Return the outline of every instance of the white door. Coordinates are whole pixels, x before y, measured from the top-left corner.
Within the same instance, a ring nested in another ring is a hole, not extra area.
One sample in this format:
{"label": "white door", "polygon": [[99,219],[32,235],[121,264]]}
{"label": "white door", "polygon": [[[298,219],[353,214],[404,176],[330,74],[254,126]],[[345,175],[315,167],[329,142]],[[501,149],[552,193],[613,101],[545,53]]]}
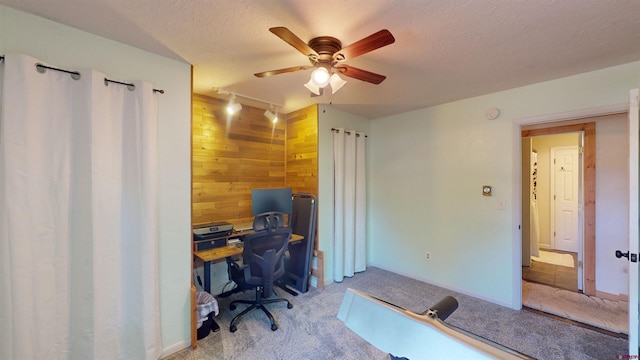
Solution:
{"label": "white door", "polygon": [[639,120],[639,89],[632,89],[630,93],[629,118],[629,193],[630,199],[629,204],[629,258],[630,256],[629,268],[629,355],[635,358],[639,352],[638,346],[639,342],[638,336],[640,332],[638,326],[638,306],[639,272],[638,267],[639,235],[638,231],[639,225],[639,194],[638,190],[639,186],[638,180],[639,172],[639,139],[640,135]]}
{"label": "white door", "polygon": [[579,200],[578,193],[579,185],[578,181],[579,167],[578,146],[570,146],[568,147],[557,147],[551,148],[553,183],[553,200],[554,212],[552,232],[553,232],[554,249],[559,250],[573,252],[578,252],[578,237],[579,215],[578,210]]}

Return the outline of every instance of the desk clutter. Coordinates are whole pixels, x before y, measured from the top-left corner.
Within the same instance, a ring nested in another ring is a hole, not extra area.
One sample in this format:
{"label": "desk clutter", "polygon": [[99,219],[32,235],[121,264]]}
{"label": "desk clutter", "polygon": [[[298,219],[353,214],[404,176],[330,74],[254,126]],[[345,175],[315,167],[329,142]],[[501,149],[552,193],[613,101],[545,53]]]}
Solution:
{"label": "desk clutter", "polygon": [[195,247],[195,251],[200,251],[218,247],[227,246],[227,237],[231,235],[233,231],[233,224],[226,222],[213,222],[194,226],[193,231],[193,238]]}
{"label": "desk clutter", "polygon": [[[214,222],[197,225],[193,227],[193,250],[194,260],[198,260],[204,267],[204,284],[200,284],[205,292],[211,293],[211,263],[225,261],[231,266],[232,261],[249,256],[249,252],[245,247],[245,241],[252,239],[259,240],[261,233],[281,229],[289,234],[285,247],[288,256],[278,261],[284,261],[283,269],[277,272],[278,279],[271,279],[272,284],[238,284],[243,280],[236,276],[233,280],[239,288],[257,287],[255,301],[236,301],[229,311],[233,311],[238,303],[251,305],[240,314],[246,313],[250,309],[259,308],[263,310],[271,322],[271,328],[275,331],[278,327],[273,318],[264,307],[264,304],[284,300],[275,298],[271,301],[267,301],[266,297],[270,295],[272,286],[278,286],[295,296],[299,293],[306,293],[311,279],[312,265],[316,228],[316,216],[317,202],[315,196],[308,194],[292,194],[292,213],[285,214],[278,212],[261,213],[256,215],[251,226],[246,222],[231,223],[227,222]],[[236,323],[242,315],[238,314],[230,326],[230,331],[234,332]],[[212,327],[216,326],[212,314],[210,316]],[[260,247],[259,242],[248,248]],[[202,332],[208,332],[202,322]],[[287,308],[292,308],[292,304],[287,302]],[[228,275],[233,274],[229,268]],[[202,335],[198,332],[198,339]]]}
{"label": "desk clutter", "polygon": [[205,291],[197,292],[197,314],[198,318],[197,329],[197,339],[200,340],[207,336],[212,331],[218,331],[219,327],[212,318],[220,313],[217,300],[212,295]]}
{"label": "desk clutter", "polygon": [[234,223],[233,226],[233,230],[237,232],[242,232],[250,230],[254,229],[253,228],[253,221],[249,222],[244,222]]}

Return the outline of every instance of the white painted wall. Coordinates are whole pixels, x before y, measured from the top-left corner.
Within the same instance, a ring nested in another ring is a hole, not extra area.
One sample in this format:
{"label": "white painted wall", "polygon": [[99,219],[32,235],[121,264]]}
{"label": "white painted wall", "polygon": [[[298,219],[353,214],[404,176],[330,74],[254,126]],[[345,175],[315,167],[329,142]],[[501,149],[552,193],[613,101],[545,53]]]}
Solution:
{"label": "white painted wall", "polygon": [[[342,128],[354,130],[369,134],[370,123],[368,119],[351,114],[335,109],[328,105],[319,105],[318,110],[318,163],[319,183],[318,206],[318,241],[319,249],[325,253],[325,285],[331,283],[333,278],[333,162],[332,153],[333,145],[331,128]],[[371,167],[370,151],[372,144],[376,139],[369,135],[366,145],[367,149],[367,170]]]}
{"label": "white painted wall", "polygon": [[[520,130],[519,119],[580,110],[628,102],[628,90],[640,86],[640,61],[592,72],[454,102],[371,121],[370,168],[369,226],[370,264],[515,308],[521,307],[521,239],[518,227],[520,223]],[[495,120],[485,120],[485,109],[496,106],[501,109],[501,116]],[[493,197],[481,196],[482,185],[493,185]],[[498,210],[498,200],[506,200],[506,210]],[[424,260],[424,251],[431,251],[431,261]]]}
{"label": "white painted wall", "polygon": [[160,294],[163,347],[165,355],[188,346],[190,338],[190,262],[191,258],[190,211],[191,192],[190,161],[190,122],[191,100],[190,65],[150,53],[82,31],[0,5],[0,55],[11,52],[27,54],[52,64],[69,69],[80,68],[92,68],[103,72],[115,80],[127,81],[140,79],[150,81],[158,88],[165,89],[165,94],[160,96],[159,122],[160,222]]}
{"label": "white painted wall", "polygon": [[628,157],[629,153],[628,118],[626,113],[613,119],[596,122],[596,287],[597,291],[615,295],[621,294],[628,295],[629,278],[628,273],[628,262],[615,258],[615,250],[627,251],[629,232],[629,172]]}

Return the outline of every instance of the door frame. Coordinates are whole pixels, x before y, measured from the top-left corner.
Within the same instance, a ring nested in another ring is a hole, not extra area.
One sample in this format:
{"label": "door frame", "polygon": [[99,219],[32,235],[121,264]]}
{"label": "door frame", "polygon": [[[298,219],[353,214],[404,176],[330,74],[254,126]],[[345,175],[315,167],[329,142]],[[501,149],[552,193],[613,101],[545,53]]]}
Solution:
{"label": "door frame", "polygon": [[[639,140],[640,126],[639,122],[640,102],[640,90],[637,88],[631,90],[629,96],[628,114],[629,144],[629,195],[630,199],[629,206],[629,246],[628,250],[630,254],[638,254],[640,245],[638,239],[639,235],[639,226],[638,222],[639,216],[639,176],[638,172],[639,168]],[[639,278],[638,262],[629,262],[629,337],[629,353],[630,357],[637,357],[639,351],[639,337],[638,298]]]}
{"label": "door frame", "polygon": [[596,141],[595,122],[588,122],[588,119],[577,119],[578,123],[574,123],[576,120],[559,121],[542,125],[521,125],[521,139],[533,137],[566,133],[582,132],[584,141],[583,156],[583,205],[584,227],[583,250],[583,293],[587,295],[596,295],[595,278],[595,190],[595,186],[596,174],[595,170],[596,160]]}
{"label": "door frame", "polygon": [[626,114],[629,109],[629,102],[614,104],[590,108],[519,118],[514,118],[511,123],[512,153],[512,173],[511,175],[514,180],[512,183],[511,196],[513,204],[511,220],[512,228],[512,274],[514,274],[511,281],[511,308],[518,310],[522,308],[522,258],[523,254],[522,205],[522,166],[523,162],[522,155],[522,127],[535,125],[542,126],[552,126],[558,122],[576,119],[582,119],[610,115]]}

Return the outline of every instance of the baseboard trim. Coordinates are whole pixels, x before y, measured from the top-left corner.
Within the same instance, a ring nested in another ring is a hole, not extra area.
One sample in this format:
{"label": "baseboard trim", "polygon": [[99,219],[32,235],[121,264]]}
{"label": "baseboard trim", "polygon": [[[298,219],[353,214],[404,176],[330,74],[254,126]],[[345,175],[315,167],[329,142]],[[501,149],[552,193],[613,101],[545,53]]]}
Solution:
{"label": "baseboard trim", "polygon": [[180,351],[190,348],[191,344],[191,339],[187,339],[185,340],[164,348],[160,356],[160,360],[168,357]]}
{"label": "baseboard trim", "polygon": [[446,284],[441,283],[433,281],[429,279],[414,276],[414,275],[401,272],[395,269],[390,268],[373,263],[369,263],[366,267],[375,267],[401,275],[433,285],[446,289],[453,291],[479,299],[512,309],[520,311],[521,307],[516,308],[512,306],[512,304],[496,298],[486,296],[483,294],[478,293]]}
{"label": "baseboard trim", "polygon": [[629,296],[625,294],[613,294],[596,290],[596,294],[595,296],[599,298],[604,299],[615,301],[621,301],[628,302],[629,300]]}
{"label": "baseboard trim", "polygon": [[604,329],[594,326],[577,321],[570,319],[565,318],[560,316],[535,309],[523,305],[522,309],[539,315],[548,317],[567,323],[601,333],[617,338],[628,339],[628,334],[620,333]]}

